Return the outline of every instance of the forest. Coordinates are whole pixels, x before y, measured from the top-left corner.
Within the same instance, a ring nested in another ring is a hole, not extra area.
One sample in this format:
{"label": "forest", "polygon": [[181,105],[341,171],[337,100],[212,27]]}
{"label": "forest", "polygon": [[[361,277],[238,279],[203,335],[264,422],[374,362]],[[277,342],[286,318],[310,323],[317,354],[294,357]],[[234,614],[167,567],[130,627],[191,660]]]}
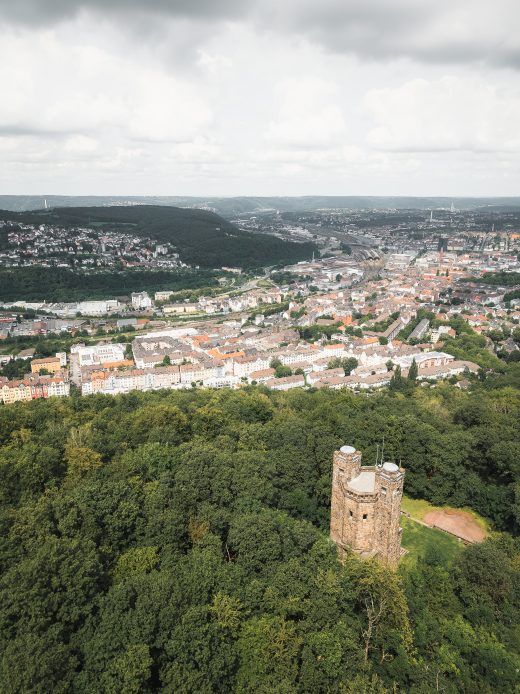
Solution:
{"label": "forest", "polygon": [[[520,484],[520,400],[518,390],[505,384],[477,381],[469,393],[449,384],[367,395],[338,391],[270,391],[261,387],[217,391],[199,390],[66,398],[0,407],[1,576],[0,581],[0,688],[2,692],[79,692],[282,693],[390,694],[395,692],[510,693],[518,688],[520,667]],[[433,547],[395,573],[374,562],[350,556],[341,564],[328,537],[332,452],[344,442],[357,446],[369,465],[384,435],[386,456],[406,468],[405,493],[437,503],[471,507],[486,517],[496,530],[483,544],[459,548],[450,562]]]}
{"label": "forest", "polygon": [[52,224],[66,228],[94,226],[107,231],[120,231],[125,230],[142,237],[155,239],[160,242],[167,242],[176,247],[182,261],[190,265],[197,265],[203,268],[238,267],[247,269],[258,268],[268,265],[282,265],[312,258],[313,252],[318,252],[315,244],[288,242],[270,235],[256,234],[244,231],[213,212],[197,209],[189,209],[156,205],[136,205],[132,206],[59,208],[43,211],[13,213],[0,210],[0,218],[35,224]]}
{"label": "forest", "polygon": [[218,286],[218,273],[210,270],[191,271],[187,270],[174,271],[160,270],[128,270],[119,272],[109,271],[92,274],[60,268],[30,266],[32,267],[0,268],[0,301],[4,302],[22,300],[26,301],[71,302],[89,299],[105,299],[120,296],[129,296],[132,292],[145,291],[152,293],[163,290],[175,291]]}

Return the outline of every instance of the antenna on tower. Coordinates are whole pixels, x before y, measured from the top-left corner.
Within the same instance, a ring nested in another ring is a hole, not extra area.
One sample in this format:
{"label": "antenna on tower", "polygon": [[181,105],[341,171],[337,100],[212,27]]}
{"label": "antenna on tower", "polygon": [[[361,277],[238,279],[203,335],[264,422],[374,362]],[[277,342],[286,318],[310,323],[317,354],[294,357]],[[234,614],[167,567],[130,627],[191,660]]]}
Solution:
{"label": "antenna on tower", "polygon": [[376,457],[376,467],[380,466],[379,465],[379,444],[377,444]]}
{"label": "antenna on tower", "polygon": [[377,467],[381,467],[383,466],[384,458],[384,435],[383,438],[381,450],[381,456],[379,462],[377,463]]}

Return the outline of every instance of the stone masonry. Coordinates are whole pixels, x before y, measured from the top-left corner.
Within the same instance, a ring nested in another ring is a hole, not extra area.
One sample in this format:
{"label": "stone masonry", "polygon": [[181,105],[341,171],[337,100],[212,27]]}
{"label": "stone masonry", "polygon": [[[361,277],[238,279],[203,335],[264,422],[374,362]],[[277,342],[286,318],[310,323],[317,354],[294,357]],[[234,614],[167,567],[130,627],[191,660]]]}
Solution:
{"label": "stone masonry", "polygon": [[403,552],[401,546],[400,510],[405,471],[396,464],[387,462],[376,466],[362,466],[361,462],[362,454],[350,446],[342,446],[333,456],[333,469],[330,536],[337,546],[341,558],[348,547],[362,557],[375,557],[395,569]]}

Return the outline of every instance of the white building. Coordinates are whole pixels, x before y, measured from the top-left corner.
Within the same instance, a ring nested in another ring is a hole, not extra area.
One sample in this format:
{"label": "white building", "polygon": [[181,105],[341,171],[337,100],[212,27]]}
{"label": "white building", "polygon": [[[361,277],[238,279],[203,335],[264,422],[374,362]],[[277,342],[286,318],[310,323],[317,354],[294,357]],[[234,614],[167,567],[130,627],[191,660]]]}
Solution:
{"label": "white building", "polygon": [[89,316],[100,316],[109,314],[110,312],[117,311],[120,307],[118,300],[101,300],[99,301],[82,301],[77,304],[77,312]]}
{"label": "white building", "polygon": [[71,346],[71,354],[77,354],[80,367],[103,364],[104,363],[124,361],[125,357],[125,351],[126,345],[119,343],[108,343],[89,346],[83,344]]}
{"label": "white building", "polygon": [[454,361],[454,357],[447,353],[432,351],[430,352],[420,352],[413,354],[397,357],[392,360],[396,363],[400,365],[402,369],[409,369],[414,359],[419,369],[425,369],[433,367],[442,366],[446,365]]}
{"label": "white building", "polygon": [[268,368],[270,361],[270,355],[261,355],[250,357],[238,357],[233,360],[233,373],[235,376],[242,377],[256,371],[260,371]]}
{"label": "white building", "polygon": [[132,307],[137,310],[146,309],[151,308],[152,304],[152,301],[147,292],[139,292],[131,294]]}
{"label": "white building", "polygon": [[158,291],[156,292],[155,293],[155,301],[169,301],[170,297],[173,292],[171,291]]}

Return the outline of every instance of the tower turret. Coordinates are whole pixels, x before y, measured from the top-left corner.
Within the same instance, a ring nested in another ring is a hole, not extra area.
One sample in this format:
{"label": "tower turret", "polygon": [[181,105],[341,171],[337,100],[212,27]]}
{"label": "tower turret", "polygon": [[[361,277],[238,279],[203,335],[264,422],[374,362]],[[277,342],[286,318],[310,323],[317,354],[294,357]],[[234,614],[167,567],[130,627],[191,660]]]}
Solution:
{"label": "tower turret", "polygon": [[358,475],[361,467],[361,453],[351,446],[345,445],[333,453],[333,462],[334,474],[342,477],[345,481],[349,481]]}

